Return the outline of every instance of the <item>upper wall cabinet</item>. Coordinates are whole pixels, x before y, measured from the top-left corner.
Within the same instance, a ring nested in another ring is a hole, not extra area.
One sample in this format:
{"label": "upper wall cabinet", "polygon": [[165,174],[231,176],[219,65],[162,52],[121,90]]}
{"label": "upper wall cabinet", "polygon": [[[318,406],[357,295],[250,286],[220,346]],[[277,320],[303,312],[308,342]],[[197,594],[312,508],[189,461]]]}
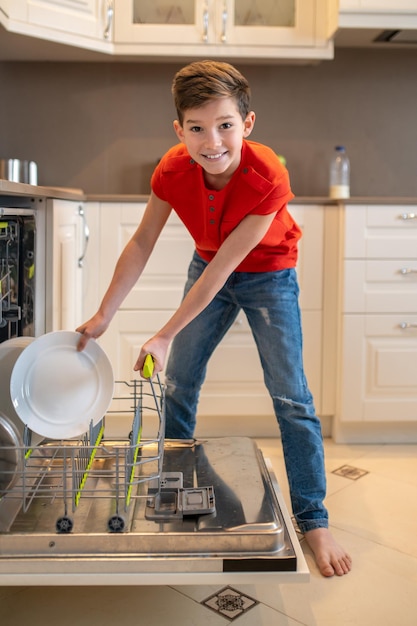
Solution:
{"label": "upper wall cabinet", "polygon": [[113,6],[113,0],[0,0],[0,21],[9,31],[60,43],[103,52],[112,52],[112,47],[110,42],[112,38]]}
{"label": "upper wall cabinet", "polygon": [[12,32],[111,54],[118,58],[149,57],[164,59],[210,57],[215,58],[311,60],[333,58],[333,37],[338,25],[338,0],[0,0],[0,21],[6,29]]}
{"label": "upper wall cabinet", "polygon": [[175,0],[172,4],[164,0],[115,0],[115,43],[125,45],[129,51],[143,52],[147,50],[158,55],[230,57],[248,58],[255,57],[287,58],[292,57],[330,58],[334,55],[331,39],[337,27],[337,0]]}
{"label": "upper wall cabinet", "polygon": [[396,13],[403,11],[408,11],[412,13],[417,13],[417,5],[415,0],[340,0],[340,11],[350,11],[385,13],[383,12]]}
{"label": "upper wall cabinet", "polygon": [[416,0],[340,0],[340,10],[339,27],[365,28],[410,29],[417,28],[417,4]]}

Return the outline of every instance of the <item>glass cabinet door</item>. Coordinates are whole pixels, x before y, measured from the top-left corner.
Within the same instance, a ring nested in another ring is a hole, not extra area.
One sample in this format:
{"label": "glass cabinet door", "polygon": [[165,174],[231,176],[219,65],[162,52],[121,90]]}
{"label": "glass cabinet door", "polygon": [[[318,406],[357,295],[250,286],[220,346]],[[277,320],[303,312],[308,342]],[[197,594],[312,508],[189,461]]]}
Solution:
{"label": "glass cabinet door", "polygon": [[147,1],[139,0],[133,0],[133,24],[183,24],[193,25],[195,22],[195,0],[159,0],[151,0]]}
{"label": "glass cabinet door", "polygon": [[295,41],[303,45],[309,45],[314,43],[315,36],[316,4],[315,0],[218,0],[216,4],[221,14],[217,16],[218,29],[222,31],[222,42],[234,45],[252,45],[277,46],[294,45]]}
{"label": "glass cabinet door", "polygon": [[212,0],[116,0],[115,9],[115,41],[120,41],[149,44],[158,44],[162,46],[168,44],[191,44],[204,43],[204,36],[210,23],[209,10]]}
{"label": "glass cabinet door", "polygon": [[296,11],[295,0],[287,0],[283,2],[279,0],[235,0],[233,21],[236,26],[255,26],[286,27],[294,27],[295,23]]}

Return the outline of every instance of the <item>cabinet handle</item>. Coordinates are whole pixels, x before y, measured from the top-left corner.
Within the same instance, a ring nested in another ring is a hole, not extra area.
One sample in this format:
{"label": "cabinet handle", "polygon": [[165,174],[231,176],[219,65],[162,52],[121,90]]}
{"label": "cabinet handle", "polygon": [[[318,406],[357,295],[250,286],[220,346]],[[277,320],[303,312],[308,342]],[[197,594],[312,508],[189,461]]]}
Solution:
{"label": "cabinet handle", "polygon": [[223,5],[222,18],[222,28],[221,41],[222,43],[226,43],[227,39],[226,33],[227,29],[227,24],[228,16],[227,5],[226,0],[225,0]]}
{"label": "cabinet handle", "polygon": [[417,269],[404,267],[399,270],[400,274],[405,275],[414,274],[412,273],[417,273]]}
{"label": "cabinet handle", "polygon": [[404,221],[417,219],[417,213],[411,212],[407,213],[403,213],[398,217]]}
{"label": "cabinet handle", "polygon": [[78,259],[78,267],[81,268],[83,267],[88,245],[89,239],[89,228],[87,223],[86,218],[85,212],[82,206],[79,206],[78,214],[82,218],[84,235],[84,244],[83,249],[81,255]]}
{"label": "cabinet handle", "polygon": [[403,322],[399,324],[399,327],[403,330],[413,329],[417,328],[417,323],[413,323]]}
{"label": "cabinet handle", "polygon": [[104,39],[108,39],[110,35],[113,19],[114,15],[114,11],[113,0],[107,0],[106,5],[107,9],[106,7],[107,22],[103,35]]}
{"label": "cabinet handle", "polygon": [[207,1],[204,6],[203,17],[203,34],[202,39],[204,43],[207,43],[209,38],[208,39],[209,23],[209,11]]}

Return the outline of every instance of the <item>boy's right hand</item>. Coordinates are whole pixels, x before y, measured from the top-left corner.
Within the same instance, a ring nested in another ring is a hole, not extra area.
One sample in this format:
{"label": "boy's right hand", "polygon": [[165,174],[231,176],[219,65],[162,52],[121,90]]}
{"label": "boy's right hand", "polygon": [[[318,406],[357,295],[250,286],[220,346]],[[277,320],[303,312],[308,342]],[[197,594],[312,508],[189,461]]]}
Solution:
{"label": "boy's right hand", "polygon": [[96,339],[104,333],[108,326],[108,322],[104,320],[104,319],[100,313],[96,313],[92,318],[83,324],[76,328],[76,332],[82,333],[77,345],[77,350],[81,351],[85,348],[87,344],[90,339]]}

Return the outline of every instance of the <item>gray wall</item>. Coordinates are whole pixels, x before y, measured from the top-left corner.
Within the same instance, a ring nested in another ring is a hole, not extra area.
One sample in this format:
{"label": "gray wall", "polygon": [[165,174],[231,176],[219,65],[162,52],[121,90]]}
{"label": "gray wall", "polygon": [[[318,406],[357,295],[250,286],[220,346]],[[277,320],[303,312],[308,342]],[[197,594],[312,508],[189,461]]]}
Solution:
{"label": "gray wall", "polygon": [[[0,157],[28,158],[38,162],[40,184],[81,188],[91,194],[148,193],[150,174],[157,160],[175,140],[172,124],[175,115],[170,92],[171,79],[179,64],[106,63],[0,62]],[[311,66],[238,65],[250,80],[257,119],[252,139],[265,143],[286,156],[295,195],[328,195],[328,164],[334,144],[346,144],[351,160],[351,195],[370,196],[417,196],[417,48],[409,50],[383,50],[337,49],[335,59]]]}

